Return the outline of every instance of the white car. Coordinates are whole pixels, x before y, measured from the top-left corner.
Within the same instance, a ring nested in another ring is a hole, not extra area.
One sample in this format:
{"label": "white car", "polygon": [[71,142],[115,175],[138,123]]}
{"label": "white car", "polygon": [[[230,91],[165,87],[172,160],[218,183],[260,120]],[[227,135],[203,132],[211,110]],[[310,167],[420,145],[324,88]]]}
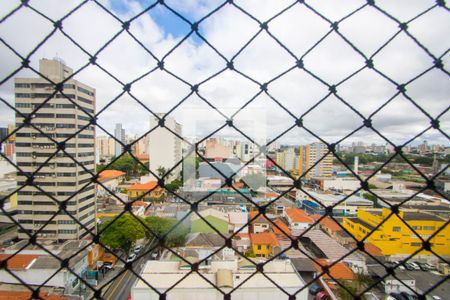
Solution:
{"label": "white car", "polygon": [[141,245],[139,245],[135,247],[134,252],[136,254],[138,254],[143,248],[143,246]]}
{"label": "white car", "polygon": [[431,299],[436,300],[442,300],[442,298],[436,295],[435,295],[431,297],[433,298]]}
{"label": "white car", "polygon": [[131,254],[127,257],[126,262],[126,263],[133,262],[136,258],[136,254],[132,253],[134,254]]}
{"label": "white car", "polygon": [[413,262],[409,262],[410,266],[415,270],[421,270],[419,265],[417,263]]}

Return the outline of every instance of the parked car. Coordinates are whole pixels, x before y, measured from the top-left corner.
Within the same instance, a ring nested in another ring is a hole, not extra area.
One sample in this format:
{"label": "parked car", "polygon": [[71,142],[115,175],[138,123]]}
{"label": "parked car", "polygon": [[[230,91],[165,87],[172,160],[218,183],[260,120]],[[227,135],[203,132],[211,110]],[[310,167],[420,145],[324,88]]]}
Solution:
{"label": "parked car", "polygon": [[103,265],[104,268],[109,271],[110,270],[114,270],[114,266],[112,262],[104,262]]}
{"label": "parked car", "polygon": [[415,299],[413,295],[411,295],[406,292],[401,292],[400,295],[401,295],[408,300],[413,300]]}
{"label": "parked car", "polygon": [[418,271],[421,270],[421,269],[417,263],[413,262],[409,262],[409,263],[412,267],[413,269]]}
{"label": "parked car", "polygon": [[422,271],[428,271],[431,269],[429,269],[427,264],[418,262],[415,262],[419,267]]}
{"label": "parked car", "polygon": [[326,291],[320,291],[315,295],[314,300],[328,300],[329,298],[328,294],[326,293],[324,292]]}
{"label": "parked car", "polygon": [[127,263],[132,262],[137,258],[135,257],[137,257],[135,253],[133,253],[129,255],[126,260]]}
{"label": "parked car", "polygon": [[153,252],[151,255],[151,260],[156,260],[158,256],[158,252]]}
{"label": "parked car", "polygon": [[433,295],[432,298],[434,300],[442,300],[442,298],[436,295]]}
{"label": "parked car", "polygon": [[140,252],[143,248],[143,246],[141,245],[137,245],[134,249],[134,253],[136,254],[140,253]]}
{"label": "parked car", "polygon": [[415,270],[413,266],[409,263],[405,263],[404,265],[406,269],[410,271],[414,271]]}
{"label": "parked car", "polygon": [[399,293],[390,293],[389,297],[390,295],[393,299],[398,300],[410,300],[401,294]]}
{"label": "parked car", "polygon": [[319,284],[312,284],[309,289],[309,293],[314,296],[315,295],[322,291],[323,291],[322,285],[321,287]]}
{"label": "parked car", "polygon": [[429,270],[434,271],[436,270],[436,267],[435,266],[428,263],[424,263],[425,266],[426,264],[426,266]]}
{"label": "parked car", "polygon": [[396,267],[398,264],[398,268],[402,270],[405,270],[405,267],[402,265],[401,265],[399,261],[395,261],[393,262],[395,265]]}

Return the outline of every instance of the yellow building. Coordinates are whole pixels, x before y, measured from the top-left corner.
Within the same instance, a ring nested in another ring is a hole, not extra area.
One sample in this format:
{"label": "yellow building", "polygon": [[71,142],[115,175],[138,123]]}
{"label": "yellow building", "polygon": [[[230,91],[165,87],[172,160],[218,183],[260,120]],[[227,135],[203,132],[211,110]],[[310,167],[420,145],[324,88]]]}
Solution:
{"label": "yellow building", "polygon": [[149,200],[158,199],[162,197],[165,193],[163,189],[158,186],[156,181],[151,181],[144,184],[135,184],[128,187],[128,196],[129,200],[133,200],[145,194],[141,200]]}
{"label": "yellow building", "polygon": [[252,250],[256,257],[267,257],[272,256],[278,254],[280,250],[280,246],[278,240],[273,232],[264,232],[262,233],[258,233],[250,235],[252,247]]}
{"label": "yellow building", "polygon": [[[421,240],[408,226],[394,214],[366,239],[371,243],[380,249],[384,255],[406,255],[411,254],[418,250],[422,245]],[[385,208],[381,209],[360,209],[357,214],[357,218],[343,218],[343,226],[359,240],[362,240],[366,235],[374,230],[376,226],[389,216],[392,210]],[[445,225],[446,220],[434,214],[413,210],[405,210],[399,212],[399,216],[425,240],[438,230]],[[447,226],[437,234],[430,240],[431,244],[431,250],[440,255],[450,255],[450,226]],[[417,255],[432,255],[430,251],[423,250]]]}

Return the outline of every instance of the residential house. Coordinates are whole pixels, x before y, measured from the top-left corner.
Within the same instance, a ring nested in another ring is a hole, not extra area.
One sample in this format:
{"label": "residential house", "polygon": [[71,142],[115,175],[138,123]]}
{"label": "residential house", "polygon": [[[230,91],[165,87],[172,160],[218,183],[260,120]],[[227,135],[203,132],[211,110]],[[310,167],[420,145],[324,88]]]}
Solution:
{"label": "residential house", "polygon": [[118,170],[104,170],[99,173],[99,180],[100,184],[97,184],[97,196],[102,197],[107,197],[111,196],[111,193],[114,194],[119,191],[118,186],[124,181],[126,173]]}
{"label": "residential house", "polygon": [[248,226],[245,225],[248,223],[248,213],[246,212],[235,212],[233,211],[228,213],[228,228],[230,233],[233,233],[238,231],[241,233],[248,233]]}
{"label": "residential house", "polygon": [[302,231],[310,227],[314,222],[313,218],[312,218],[304,211],[298,208],[286,208],[284,211],[284,216],[287,220],[291,231],[297,231],[293,234],[297,236],[296,232]]}
{"label": "residential house", "polygon": [[263,257],[267,258],[277,254],[280,252],[280,245],[278,240],[276,236],[273,232],[264,232],[260,233],[256,233],[250,234],[251,244],[252,242],[252,248],[253,254],[257,257]]}
{"label": "residential house", "polygon": [[142,183],[137,183],[132,185],[127,188],[128,192],[128,197],[130,201],[137,199],[150,201],[162,199],[162,198],[165,194],[165,190],[158,186],[157,182],[155,181],[149,181],[149,182],[141,184]]}
{"label": "residential house", "polygon": [[257,211],[251,211],[249,214],[251,232],[257,234],[255,233],[269,232],[271,229],[272,225],[270,221],[263,214],[259,214],[259,212]]}

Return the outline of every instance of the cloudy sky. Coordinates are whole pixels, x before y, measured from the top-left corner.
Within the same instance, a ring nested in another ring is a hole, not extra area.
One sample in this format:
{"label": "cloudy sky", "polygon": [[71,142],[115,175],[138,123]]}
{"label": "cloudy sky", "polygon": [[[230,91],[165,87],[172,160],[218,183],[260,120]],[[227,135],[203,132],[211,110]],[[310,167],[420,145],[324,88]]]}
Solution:
{"label": "cloudy sky", "polygon": [[[449,133],[450,76],[438,69],[429,70],[434,60],[404,32],[399,32],[398,24],[373,7],[365,6],[366,1],[347,0],[307,1],[309,7],[292,1],[234,1],[234,5],[219,1],[165,0],[167,5],[191,23],[201,20],[198,31],[201,37],[191,32],[191,26],[164,6],[158,5],[143,13],[151,1],[101,0],[101,4],[109,10],[109,14],[94,2],[88,1],[63,21],[63,31],[90,54],[94,54],[117,35],[98,55],[98,64],[124,84],[131,82],[154,69],[158,61],[164,59],[164,66],[170,73],[158,69],[132,84],[131,94],[153,112],[167,112],[183,99],[186,99],[171,114],[184,125],[186,135],[207,135],[225,122],[223,116],[209,107],[206,101],[228,116],[253,99],[234,119],[234,123],[250,135],[255,134],[253,118],[263,121],[268,139],[274,138],[294,124],[296,117],[303,116],[303,125],[329,142],[336,142],[360,126],[364,120],[341,101],[345,101],[367,118],[397,93],[396,84],[408,83],[406,95],[427,111],[432,118],[438,117],[443,131]],[[24,7],[0,23],[0,81],[20,67],[20,58],[5,45],[10,46],[25,57],[54,29],[52,22],[35,12],[40,12],[52,20],[59,20],[83,1],[31,0],[32,9]],[[438,6],[415,18],[436,3],[431,0],[377,0],[377,6],[401,22],[408,22],[408,31],[435,57],[441,57],[447,72],[450,61],[450,15],[447,9]],[[397,144],[405,142],[429,126],[431,120],[400,93],[371,118],[374,127]],[[98,116],[101,125],[112,133],[115,123],[122,123],[128,134],[142,134],[149,129],[150,113],[126,93]],[[30,58],[32,67],[38,68],[38,59],[58,57],[75,70],[87,63],[88,56],[58,30]],[[122,92],[122,84],[92,64],[78,74],[75,78],[97,89],[97,111],[101,111],[109,102]],[[294,128],[282,138],[283,143],[298,144],[311,142],[315,138],[302,129]],[[385,143],[367,127],[355,133],[343,142],[363,141],[367,143]],[[13,78],[0,85],[0,98],[14,105]],[[418,138],[448,145],[448,139],[438,131],[431,129]],[[14,112],[0,102],[0,127],[14,122]],[[20,1],[0,0],[0,11],[5,15],[19,5]],[[375,68],[387,78],[365,67],[365,57],[372,57]],[[338,29],[347,41],[332,30],[328,21],[340,21]],[[123,31],[119,20],[133,19],[128,32]],[[329,94],[328,85],[336,85],[339,98]],[[234,130],[225,130],[216,135],[237,136]],[[21,70],[16,76],[35,76],[28,70]],[[199,84],[198,94],[191,94],[190,85]],[[260,29],[258,21],[268,23],[268,31]],[[301,57],[305,68],[295,68],[296,62]],[[228,61],[233,61],[235,70],[225,70]],[[267,92],[261,92],[260,85],[268,82]],[[153,55],[139,45],[134,38],[138,39]],[[358,48],[361,54],[354,50],[349,43]],[[391,43],[379,50],[392,37]],[[195,133],[187,128],[197,128]],[[359,8],[355,14],[345,17]],[[98,135],[106,134],[99,129]]]}

